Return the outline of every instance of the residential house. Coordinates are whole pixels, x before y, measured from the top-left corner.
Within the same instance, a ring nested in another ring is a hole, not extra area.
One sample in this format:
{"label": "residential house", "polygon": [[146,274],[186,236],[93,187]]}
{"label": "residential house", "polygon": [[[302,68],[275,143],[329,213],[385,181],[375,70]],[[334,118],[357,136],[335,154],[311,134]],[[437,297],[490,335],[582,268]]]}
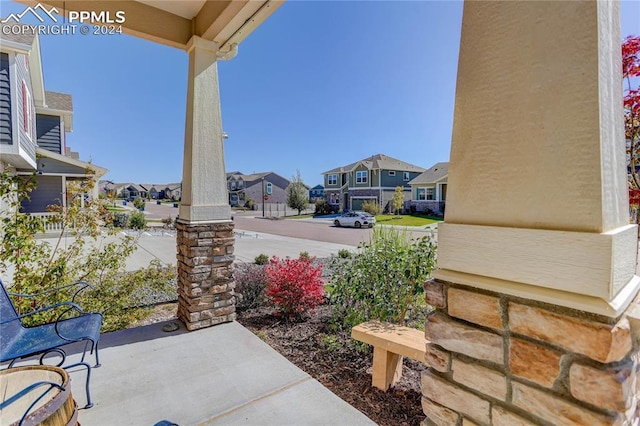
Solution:
{"label": "residential house", "polygon": [[273,172],[265,172],[246,175],[239,172],[231,172],[227,174],[227,186],[229,194],[229,202],[231,206],[244,206],[248,200],[252,200],[258,203],[266,202],[267,203],[286,203],[287,196],[286,190],[290,183],[290,181]]}
{"label": "residential house", "polygon": [[181,197],[182,183],[170,183],[163,189],[163,193],[162,198],[166,199],[170,199],[174,201],[180,201]]}
{"label": "residential house", "polygon": [[146,189],[142,185],[133,183],[126,183],[121,186],[120,192],[118,193],[118,197],[123,199],[132,200],[136,198],[144,198],[144,199],[148,198],[148,193]]}
{"label": "residential house", "polygon": [[[66,145],[66,133],[72,131],[73,106],[71,95],[45,90],[39,40],[37,36],[26,34],[14,34],[10,31],[0,31],[0,169],[19,175],[36,175],[37,188],[30,194],[30,200],[25,201],[22,206],[23,211],[33,213],[46,211],[47,206],[56,204],[65,206],[67,202],[67,182],[89,178],[97,180],[108,171],[91,163],[79,160]],[[98,197],[98,188],[97,184],[88,196]]]}
{"label": "residential house", "polygon": [[140,184],[141,187],[147,192],[148,198],[154,199],[158,199],[162,198],[161,195],[163,192],[163,186],[161,185],[145,184]]}
{"label": "residential house", "polygon": [[412,196],[410,201],[405,203],[405,208],[412,211],[428,213],[444,216],[446,197],[447,192],[448,162],[441,162],[436,164],[414,179],[410,181],[411,191]]}
{"label": "residential house", "polygon": [[326,194],[324,186],[320,185],[316,185],[316,186],[310,189],[309,192],[309,199],[310,203],[314,203],[318,200],[322,200],[325,199]]}
{"label": "residential house", "polygon": [[424,168],[381,154],[377,154],[350,164],[324,172],[324,185],[327,199],[329,204],[340,210],[361,210],[364,202],[369,201],[375,201],[386,211],[390,211],[390,204],[395,192],[396,187],[402,186],[405,201],[409,201],[411,194],[411,189],[409,182],[425,171]]}

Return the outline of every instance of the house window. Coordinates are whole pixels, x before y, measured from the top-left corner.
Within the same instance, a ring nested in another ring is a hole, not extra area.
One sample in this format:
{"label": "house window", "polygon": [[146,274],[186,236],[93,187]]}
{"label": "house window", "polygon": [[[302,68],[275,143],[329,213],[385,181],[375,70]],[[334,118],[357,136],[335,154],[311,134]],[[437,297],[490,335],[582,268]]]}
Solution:
{"label": "house window", "polygon": [[410,173],[408,172],[403,172],[403,181],[408,182],[410,179]]}
{"label": "house window", "polygon": [[266,188],[266,194],[271,195],[272,193],[272,183],[268,182],[267,181]]}
{"label": "house window", "polygon": [[242,189],[243,187],[243,182],[244,181],[240,180],[237,183],[237,187],[238,189]]}
{"label": "house window", "polygon": [[332,175],[328,175],[328,185],[337,185],[337,175],[335,174],[330,174]]}
{"label": "house window", "polygon": [[236,188],[236,182],[234,181],[232,181],[230,185],[231,189],[231,190],[235,190]]}
{"label": "house window", "polygon": [[388,171],[388,176],[395,176],[396,174],[396,172],[394,171]]}
{"label": "house window", "polygon": [[426,200],[435,200],[434,193],[434,188],[426,188]]}
{"label": "house window", "polygon": [[32,114],[31,95],[24,81],[22,81],[22,90],[23,112],[23,129],[29,138],[32,138],[31,126],[32,120]]}
{"label": "house window", "polygon": [[424,188],[418,188],[417,191],[417,200],[422,201],[422,200],[426,200],[426,189]]}
{"label": "house window", "polygon": [[367,183],[368,179],[368,172],[366,171],[357,171],[356,174],[356,183]]}

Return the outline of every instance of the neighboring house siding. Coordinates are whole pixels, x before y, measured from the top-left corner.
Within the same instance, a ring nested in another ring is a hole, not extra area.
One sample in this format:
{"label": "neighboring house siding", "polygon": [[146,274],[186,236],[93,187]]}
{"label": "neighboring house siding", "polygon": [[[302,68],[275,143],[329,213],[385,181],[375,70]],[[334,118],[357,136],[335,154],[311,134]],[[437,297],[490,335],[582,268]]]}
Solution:
{"label": "neighboring house siding", "polygon": [[0,56],[0,144],[11,145],[13,144],[12,133],[12,117],[11,94],[10,77],[9,58],[7,53],[1,53]]}
{"label": "neighboring house siding", "polygon": [[37,188],[30,193],[31,202],[25,201],[22,203],[23,211],[29,213],[44,212],[47,210],[47,206],[55,204],[60,205],[62,198],[62,177],[58,176],[36,176]]}
{"label": "neighboring house siding", "polygon": [[[382,173],[382,187],[390,187],[405,186],[409,187],[408,181],[403,180],[404,171],[395,171],[395,176],[389,176],[389,170],[383,170]],[[412,179],[420,174],[418,173],[410,173],[410,179]]]}
{"label": "neighboring house siding", "polygon": [[62,149],[60,118],[61,117],[41,114],[37,114],[36,118],[37,140],[38,146],[52,152],[63,154]]}
{"label": "neighboring house siding", "polygon": [[[247,199],[251,199],[258,203],[263,203],[263,196],[261,182],[258,181],[250,186],[246,187],[243,191],[245,195],[245,202]],[[286,203],[286,190],[274,184],[272,187],[272,193],[266,203]],[[265,192],[266,195],[266,189]]]}

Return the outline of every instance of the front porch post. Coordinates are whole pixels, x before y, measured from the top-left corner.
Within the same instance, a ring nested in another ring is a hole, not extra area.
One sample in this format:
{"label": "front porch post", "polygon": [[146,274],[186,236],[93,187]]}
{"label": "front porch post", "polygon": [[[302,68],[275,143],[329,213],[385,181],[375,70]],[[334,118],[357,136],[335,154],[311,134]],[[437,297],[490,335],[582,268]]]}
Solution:
{"label": "front porch post", "polygon": [[178,316],[185,324],[188,330],[192,330],[235,320],[234,284],[231,273],[234,245],[233,226],[226,188],[223,142],[217,67],[217,44],[194,35],[187,46],[189,65],[182,189],[182,195],[177,226],[178,294]]}
{"label": "front porch post", "polygon": [[631,329],[640,281],[635,273],[638,244],[636,225],[629,225],[622,106],[619,3],[615,1],[529,2],[465,2],[464,9],[445,223],[438,228],[438,269],[435,279],[425,285],[428,303],[437,308],[426,324],[428,372],[423,375],[423,408],[430,423],[447,424],[509,425],[514,424],[631,424],[638,416],[638,372],[640,357]]}

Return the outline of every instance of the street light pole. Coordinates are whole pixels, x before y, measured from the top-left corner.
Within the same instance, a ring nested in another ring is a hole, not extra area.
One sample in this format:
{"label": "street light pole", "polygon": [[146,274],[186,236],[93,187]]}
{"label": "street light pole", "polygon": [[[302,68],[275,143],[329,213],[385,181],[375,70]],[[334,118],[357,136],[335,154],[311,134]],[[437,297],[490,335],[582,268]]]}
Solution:
{"label": "street light pole", "polygon": [[262,216],[264,219],[265,215],[265,192],[264,181],[264,177],[261,178],[262,186]]}

